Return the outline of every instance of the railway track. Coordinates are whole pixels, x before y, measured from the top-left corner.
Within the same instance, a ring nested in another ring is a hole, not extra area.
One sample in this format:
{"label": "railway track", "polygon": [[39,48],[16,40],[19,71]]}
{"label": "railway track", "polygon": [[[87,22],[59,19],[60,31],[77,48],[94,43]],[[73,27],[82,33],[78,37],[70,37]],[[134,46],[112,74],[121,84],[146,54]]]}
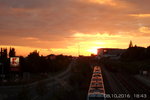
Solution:
{"label": "railway track", "polygon": [[131,76],[126,76],[128,75],[117,73],[119,74],[115,76],[122,82],[120,83],[124,85],[124,86],[129,92],[133,97],[134,95],[135,94],[146,94],[148,97],[149,94],[147,93],[150,93],[150,88],[146,86]]}
{"label": "railway track", "polygon": [[[150,95],[150,88],[147,86],[146,86],[142,83],[135,79],[133,76],[125,74],[125,73],[118,72],[114,73],[109,71],[104,67],[102,67],[103,77],[105,85],[106,84],[105,86],[106,94],[112,94],[110,95],[119,94],[129,94],[131,100],[137,99],[141,100],[145,99],[143,100],[150,100],[149,93]],[[115,98],[115,100],[117,99],[119,100],[121,99]]]}

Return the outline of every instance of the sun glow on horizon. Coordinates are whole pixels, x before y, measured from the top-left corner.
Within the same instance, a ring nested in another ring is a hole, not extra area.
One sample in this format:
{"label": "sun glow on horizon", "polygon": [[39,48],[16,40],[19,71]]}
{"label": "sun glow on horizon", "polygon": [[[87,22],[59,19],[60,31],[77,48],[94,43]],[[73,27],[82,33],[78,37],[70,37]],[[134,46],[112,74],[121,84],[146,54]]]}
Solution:
{"label": "sun glow on horizon", "polygon": [[[143,43],[140,43],[139,39],[142,39],[138,37],[134,37],[134,40],[133,37],[133,36],[128,35],[124,35],[123,32],[120,32],[120,34],[114,34],[108,33],[108,32],[91,34],[91,33],[86,34],[84,33],[77,32],[69,36],[72,38],[65,38],[64,41],[66,42],[61,42],[61,46],[60,43],[60,42],[49,44],[47,42],[43,41],[42,40],[44,47],[36,46],[26,46],[8,45],[0,45],[0,47],[5,47],[8,49],[11,47],[15,48],[17,56],[27,56],[29,53],[34,51],[35,50],[39,51],[40,55],[47,56],[45,55],[54,54],[59,55],[59,54],[76,56],[81,55],[89,56],[92,54],[97,54],[97,49],[100,48],[121,48],[123,49],[128,48],[128,44],[130,40],[133,40],[133,44],[134,43],[145,47],[149,45],[147,41],[148,39],[148,37],[144,37],[143,39]],[[140,28],[141,33],[142,32],[147,33],[149,32],[149,28],[147,27],[144,27]],[[30,38],[25,38],[29,41],[36,40],[36,38],[34,38],[28,37]],[[37,44],[36,42],[35,44]]]}
{"label": "sun glow on horizon", "polygon": [[97,54],[97,49],[99,48],[103,48],[101,47],[93,47],[93,48],[86,50],[89,52],[93,54]]}

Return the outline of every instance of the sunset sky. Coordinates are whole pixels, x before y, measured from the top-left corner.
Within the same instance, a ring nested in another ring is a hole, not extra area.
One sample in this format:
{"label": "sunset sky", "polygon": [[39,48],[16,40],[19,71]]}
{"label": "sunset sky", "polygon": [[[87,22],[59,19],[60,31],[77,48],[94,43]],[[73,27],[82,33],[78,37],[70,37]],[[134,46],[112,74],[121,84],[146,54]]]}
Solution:
{"label": "sunset sky", "polygon": [[95,52],[97,48],[107,47],[112,48],[127,48],[131,39],[134,45],[142,46],[146,47],[150,45],[150,0],[0,0],[0,47],[15,47],[16,49],[17,55],[22,55],[24,56],[35,49],[41,52],[39,53],[45,55],[53,53],[57,54],[78,55],[78,49],[80,50],[80,54],[85,55],[89,55]]}

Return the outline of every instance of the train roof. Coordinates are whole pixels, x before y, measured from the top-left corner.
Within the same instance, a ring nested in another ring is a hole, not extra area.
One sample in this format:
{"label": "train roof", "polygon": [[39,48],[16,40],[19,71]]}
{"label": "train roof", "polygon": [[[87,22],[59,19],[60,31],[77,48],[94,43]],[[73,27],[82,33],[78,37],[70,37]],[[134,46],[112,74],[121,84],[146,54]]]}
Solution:
{"label": "train roof", "polygon": [[90,85],[88,93],[88,97],[103,97],[105,93],[104,85],[103,82],[103,78],[101,73],[101,69],[100,66],[95,66],[93,70],[93,75],[92,76]]}

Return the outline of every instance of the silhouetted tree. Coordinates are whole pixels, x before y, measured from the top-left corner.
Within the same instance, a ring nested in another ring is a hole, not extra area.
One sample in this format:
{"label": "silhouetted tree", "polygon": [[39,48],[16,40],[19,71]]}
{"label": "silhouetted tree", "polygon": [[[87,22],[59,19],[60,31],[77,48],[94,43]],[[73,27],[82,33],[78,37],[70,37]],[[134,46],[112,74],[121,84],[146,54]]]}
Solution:
{"label": "silhouetted tree", "polygon": [[11,48],[10,46],[9,57],[15,57],[16,55],[15,48]]}
{"label": "silhouetted tree", "polygon": [[[55,58],[51,59],[50,55],[46,56],[47,57],[41,56],[39,56],[39,52],[37,52],[36,50],[32,52],[26,57],[28,58],[22,58],[22,62],[21,60],[22,64],[21,65],[22,65],[22,69],[23,73],[25,71],[34,73],[49,72],[57,72],[64,69],[65,67],[66,69],[71,61],[71,58],[67,56],[62,55],[58,55],[58,56],[53,55],[54,57]],[[25,64],[22,63],[27,63]]]}
{"label": "silhouetted tree", "polygon": [[129,60],[127,61],[132,60],[130,61],[137,60],[144,60],[146,58],[146,54],[145,50],[147,50],[143,47],[131,47],[127,49],[126,52],[123,53],[121,57],[123,60]]}
{"label": "silhouetted tree", "polygon": [[40,66],[38,70],[41,72],[49,72],[49,66],[50,68],[48,61],[44,58],[46,57],[41,56],[43,57],[40,57],[39,63],[40,65],[38,66]]}
{"label": "silhouetted tree", "polygon": [[148,46],[146,51],[147,55],[147,59],[148,57],[150,60],[150,46]]}
{"label": "silhouetted tree", "polygon": [[132,47],[133,47],[132,41],[130,41],[129,48]]}
{"label": "silhouetted tree", "polygon": [[35,49],[35,51],[30,53],[27,58],[27,62],[29,67],[30,67],[30,72],[38,72],[40,67],[40,63],[39,65],[40,60],[39,51],[38,53]]}

